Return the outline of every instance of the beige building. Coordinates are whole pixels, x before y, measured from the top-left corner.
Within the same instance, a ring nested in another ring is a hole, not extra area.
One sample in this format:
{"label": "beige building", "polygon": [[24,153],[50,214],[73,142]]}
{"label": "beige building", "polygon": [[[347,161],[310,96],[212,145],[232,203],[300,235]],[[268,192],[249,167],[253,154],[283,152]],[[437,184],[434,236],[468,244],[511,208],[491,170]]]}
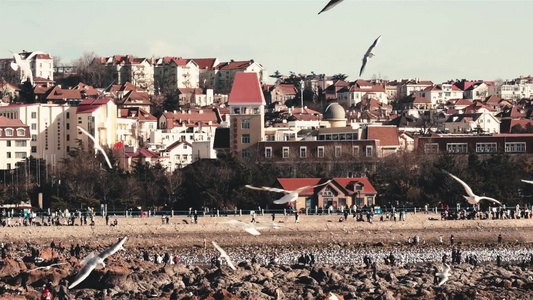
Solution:
{"label": "beige building", "polygon": [[25,161],[23,160],[30,156],[30,138],[29,127],[19,120],[10,119],[0,115],[0,169],[5,170],[9,170],[15,168],[17,162]]}
{"label": "beige building", "polygon": [[115,84],[125,84],[126,82],[130,82],[134,85],[138,86],[148,91],[148,93],[153,93],[154,89],[154,68],[151,59],[141,58],[137,58],[130,55],[115,55],[108,57],[103,57],[95,58],[94,63],[98,63],[106,67],[107,70],[115,81]]}
{"label": "beige building", "polygon": [[154,71],[154,78],[158,92],[174,91],[180,88],[196,88],[200,87],[199,70],[198,64],[193,59],[184,59],[180,57],[164,57],[156,60]]}
{"label": "beige building", "polygon": [[244,72],[249,73],[256,73],[260,82],[261,83],[265,83],[268,79],[265,68],[260,64],[253,61],[255,60],[243,61],[235,61],[231,60],[230,62],[225,62],[221,63],[215,67],[215,88],[214,86],[215,93],[220,93],[225,94],[229,93],[232,89],[233,82],[236,74]]}

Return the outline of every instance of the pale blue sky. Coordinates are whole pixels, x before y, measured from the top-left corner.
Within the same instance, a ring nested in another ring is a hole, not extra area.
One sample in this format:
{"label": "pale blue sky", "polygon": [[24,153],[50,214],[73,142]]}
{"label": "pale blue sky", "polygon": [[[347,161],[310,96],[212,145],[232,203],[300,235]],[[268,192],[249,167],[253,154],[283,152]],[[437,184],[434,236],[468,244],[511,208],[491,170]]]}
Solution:
{"label": "pale blue sky", "polygon": [[533,1],[468,1],[346,0],[326,13],[316,15],[329,0],[244,0],[240,1],[218,0],[132,1],[0,1],[2,41],[0,45],[0,57],[10,57],[9,51],[40,50],[59,56],[64,63],[81,56],[84,51],[94,51],[99,55],[130,54],[141,57],[160,56],[181,56],[185,58],[218,57],[221,61],[253,59],[267,68],[269,74],[279,71],[287,75],[291,71],[302,73],[349,74],[348,80],[357,80],[362,56],[377,36],[382,35],[381,43],[375,48],[376,57],[370,60],[362,77],[368,79],[375,75],[390,79],[417,77],[438,82],[449,79],[461,78],[493,80],[497,78],[509,79],[522,75],[533,75],[533,40],[531,36]]}

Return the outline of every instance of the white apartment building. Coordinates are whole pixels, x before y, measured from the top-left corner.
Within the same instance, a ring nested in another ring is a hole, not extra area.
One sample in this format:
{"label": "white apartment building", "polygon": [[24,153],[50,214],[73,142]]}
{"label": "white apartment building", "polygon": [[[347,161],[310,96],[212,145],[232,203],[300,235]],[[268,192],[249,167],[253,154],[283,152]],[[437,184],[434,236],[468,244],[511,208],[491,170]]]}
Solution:
{"label": "white apartment building", "polygon": [[196,88],[200,87],[199,68],[198,64],[193,59],[184,59],[180,57],[166,57],[155,60],[154,77],[158,91],[174,91],[179,88]]}
{"label": "white apartment building", "polygon": [[11,119],[20,120],[29,127],[29,133],[30,139],[29,143],[30,149],[30,154],[36,158],[45,159],[47,163],[56,167],[60,160],[67,158],[70,148],[77,145],[76,140],[76,107],[72,107],[64,104],[47,104],[37,103],[35,104],[11,104],[0,107],[0,115]]}
{"label": "white apartment building", "polygon": [[425,98],[431,101],[432,106],[443,105],[451,99],[463,99],[463,91],[455,86],[451,84],[441,84],[434,86],[430,86],[422,90],[414,92],[417,96]]}
{"label": "white apartment building", "polygon": [[9,170],[15,168],[17,162],[25,161],[23,160],[30,156],[30,138],[29,127],[20,120],[16,119],[11,119],[0,115],[0,169],[5,170]]}
{"label": "white apartment building", "polygon": [[[76,122],[73,126],[80,126],[89,132],[99,143],[103,147],[112,148],[117,141],[117,107],[112,99],[100,99],[96,100],[92,99],[88,99],[82,101],[76,108]],[[77,139],[80,139],[86,147],[91,144],[88,137],[76,129],[77,135]]]}
{"label": "white apartment building", "polygon": [[115,55],[108,57],[103,57],[95,58],[94,63],[98,63],[106,67],[107,70],[111,75],[115,81],[115,84],[121,85],[129,82],[144,89],[149,93],[153,93],[154,89],[154,68],[150,59],[142,58],[136,58],[130,55]]}
{"label": "white apartment building", "polygon": [[403,79],[397,83],[397,95],[398,99],[409,96],[414,93],[418,91],[421,91],[429,87],[433,86],[433,82],[429,81],[422,81],[418,79]]}
{"label": "white apartment building", "polygon": [[482,100],[486,99],[489,95],[489,85],[483,82],[479,82],[481,83],[476,83],[472,85],[467,89],[464,92],[464,96],[466,99],[475,100]]}
{"label": "white apartment building", "polygon": [[231,90],[235,76],[235,74],[242,72],[251,73],[257,73],[260,84],[267,82],[268,78],[265,68],[260,64],[253,61],[255,60],[243,61],[236,61],[232,60],[229,62],[223,62],[216,66],[215,69],[216,74],[215,77],[215,93],[229,94]]}
{"label": "white apartment building", "polygon": [[199,70],[199,87],[204,89],[214,89],[215,83],[215,67],[220,63],[218,58],[203,58],[197,59],[193,58],[192,60],[196,62],[198,66]]}
{"label": "white apartment building", "polygon": [[363,80],[357,80],[354,84],[348,87],[345,87],[337,91],[337,99],[340,103],[345,102],[350,106],[355,105],[363,100],[366,100],[371,98],[377,100],[381,103],[388,104],[389,102],[389,98],[383,86],[379,84],[371,84],[370,82]]}

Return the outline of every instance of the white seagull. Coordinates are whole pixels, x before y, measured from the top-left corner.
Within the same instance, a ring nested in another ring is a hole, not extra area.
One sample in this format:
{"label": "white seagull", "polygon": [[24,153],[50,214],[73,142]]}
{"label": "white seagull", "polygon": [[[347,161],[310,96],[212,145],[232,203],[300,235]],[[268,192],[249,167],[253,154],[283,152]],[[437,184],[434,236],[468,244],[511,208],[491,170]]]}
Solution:
{"label": "white seagull", "polygon": [[283,204],[296,201],[299,193],[307,189],[325,185],[331,182],[331,180],[328,180],[328,181],[321,184],[311,186],[307,186],[301,187],[295,190],[291,191],[286,190],[278,188],[268,187],[256,187],[249,185],[245,185],[245,187],[256,190],[267,191],[283,193],[287,194],[281,198],[277,200],[273,201],[273,203],[278,204]]}
{"label": "white seagull", "polygon": [[317,14],[321,14],[321,13],[331,9],[332,8],[343,1],[344,0],[332,0]]}
{"label": "white seagull", "polygon": [[[30,63],[32,58],[37,55],[40,54],[45,54],[44,52],[38,51],[33,51],[30,55],[23,59],[20,54],[12,52],[15,61],[11,63],[11,68],[15,71],[16,71],[20,68],[23,73],[30,82],[33,87],[33,75],[31,69]],[[25,78],[21,79],[24,80]]]}
{"label": "white seagull", "polygon": [[83,128],[81,126],[77,126],[77,127],[80,131],[86,135],[92,140],[94,144],[94,148],[98,150],[103,154],[108,165],[111,170],[112,168],[112,166],[110,161],[106,153],[93,136]]}
{"label": "white seagull", "polygon": [[439,286],[443,285],[448,280],[450,276],[450,272],[451,268],[448,264],[444,264],[445,268],[444,269],[440,268],[439,267],[439,272],[438,272],[434,275],[438,277],[441,279],[437,286]]}
{"label": "white seagull", "polygon": [[261,223],[247,223],[237,220],[231,220],[225,223],[240,227],[244,229],[247,232],[251,234],[256,236],[262,234],[257,230],[260,229],[269,228],[273,228],[277,229],[281,227],[277,224]]}
{"label": "white seagull", "polygon": [[533,184],[533,181],[531,180],[524,180],[522,179],[521,181],[529,184]]}
{"label": "white seagull", "polygon": [[369,48],[365,54],[362,60],[363,62],[361,67],[359,76],[361,76],[364,70],[367,63],[368,59],[373,57],[376,54],[372,53],[373,48],[377,45],[381,37],[381,35],[380,35]]}
{"label": "white seagull", "polygon": [[484,199],[498,204],[501,205],[501,202],[493,198],[482,196],[475,195],[470,187],[463,181],[459,178],[450,173],[446,172],[446,173],[460,183],[463,187],[468,195],[469,196],[463,196],[470,204],[474,205],[479,203],[479,201]]}
{"label": "white seagull", "polygon": [[236,268],[230,258],[224,250],[214,241],[212,241],[213,246],[214,244],[215,249],[219,251],[220,253],[220,257],[223,257],[226,261],[228,265],[231,269],[235,271],[236,269]]}
{"label": "white seagull", "polygon": [[30,271],[30,272],[41,269],[49,270],[52,268],[50,267],[62,265],[64,264],[68,264],[66,262],[64,263],[57,263],[45,266],[38,267],[31,270]]}
{"label": "white seagull", "polygon": [[80,271],[72,283],[69,287],[69,289],[72,289],[88,277],[92,270],[97,267],[101,268],[105,268],[105,264],[104,261],[108,256],[112,255],[118,251],[122,249],[123,251],[123,245],[127,238],[128,237],[124,237],[118,242],[106,250],[101,253],[97,256],[91,253],[79,264],[84,266]]}

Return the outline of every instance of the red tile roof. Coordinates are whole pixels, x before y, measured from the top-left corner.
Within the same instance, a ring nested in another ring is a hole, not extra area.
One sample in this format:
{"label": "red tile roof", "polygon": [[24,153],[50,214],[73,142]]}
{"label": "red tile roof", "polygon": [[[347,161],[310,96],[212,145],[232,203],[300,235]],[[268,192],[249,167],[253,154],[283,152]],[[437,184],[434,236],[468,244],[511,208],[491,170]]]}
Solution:
{"label": "red tile roof", "polygon": [[80,102],[76,110],[78,114],[83,113],[91,113],[95,111],[101,107],[102,105],[106,104],[111,101],[113,100],[111,99],[87,99]]}
{"label": "red tile roof", "polygon": [[13,127],[17,126],[17,127],[21,126],[25,126],[27,127],[21,120],[17,119],[12,119],[2,116],[0,116],[0,126],[4,126],[2,127],[9,126],[13,126]]}
{"label": "red tile roof", "polygon": [[206,69],[211,70],[215,67],[214,64],[216,62],[216,58],[203,58],[201,59],[191,59],[194,60],[198,65],[199,69]]}
{"label": "red tile roof", "polygon": [[234,79],[233,86],[229,98],[228,103],[229,105],[236,104],[246,104],[250,103],[257,104],[265,104],[265,101],[259,81],[257,73],[245,73],[241,72],[236,74]]}
{"label": "red tile roof", "polygon": [[[346,190],[350,194],[354,194],[357,192],[350,189],[350,185],[359,183],[363,185],[363,190],[362,188],[361,193],[366,194],[377,194],[377,192],[373,186],[370,183],[367,178],[333,178],[331,183],[336,183]],[[328,179],[316,178],[278,178],[277,180],[284,190],[292,191],[304,186],[310,186],[325,182]],[[304,190],[298,194],[302,196],[307,196],[314,195],[316,190],[320,190],[324,188],[324,186],[320,186],[313,189],[311,188]]]}
{"label": "red tile roof", "polygon": [[0,82],[0,89],[3,89],[8,87],[13,89],[17,91],[21,90],[15,85],[11,83],[4,81],[2,82]]}
{"label": "red tile roof", "polygon": [[126,153],[126,156],[133,158],[138,158],[142,156],[146,158],[150,158],[159,157],[159,154],[156,152],[154,152],[144,148],[140,148],[134,153]]}
{"label": "red tile roof", "polygon": [[377,192],[370,182],[369,182],[368,178],[334,178],[334,181],[350,192],[354,192],[350,194],[354,194],[358,191],[352,191],[349,187],[351,184],[356,183],[361,183],[363,186],[361,193],[368,194],[377,194]]}
{"label": "red tile roof", "polygon": [[217,118],[215,112],[211,109],[190,109],[186,110],[182,110],[174,112],[170,111],[171,112],[164,112],[163,114],[167,119],[168,124],[172,119],[174,127],[185,124],[192,124],[201,123],[207,125],[211,120],[211,124],[217,124]]}
{"label": "red tile roof", "polygon": [[142,108],[136,107],[131,107],[127,108],[124,108],[119,111],[121,119],[122,118],[136,118],[140,121],[157,121],[157,118],[144,110]]}
{"label": "red tile roof", "polygon": [[237,61],[223,62],[216,66],[217,69],[222,70],[244,70],[254,63],[253,59],[248,61]]}
{"label": "red tile roof", "polygon": [[71,89],[63,89],[62,90],[60,86],[55,86],[46,99],[49,100],[60,100],[73,99],[77,99],[81,100],[82,98],[79,90]]}
{"label": "red tile roof", "polygon": [[398,129],[397,127],[385,126],[369,126],[367,129],[367,139],[372,140],[380,140],[380,146],[399,146]]}
{"label": "red tile roof", "polygon": [[191,147],[193,146],[188,142],[186,141],[177,141],[167,147],[166,150],[168,152],[169,152],[178,146],[182,144],[185,144]]}

